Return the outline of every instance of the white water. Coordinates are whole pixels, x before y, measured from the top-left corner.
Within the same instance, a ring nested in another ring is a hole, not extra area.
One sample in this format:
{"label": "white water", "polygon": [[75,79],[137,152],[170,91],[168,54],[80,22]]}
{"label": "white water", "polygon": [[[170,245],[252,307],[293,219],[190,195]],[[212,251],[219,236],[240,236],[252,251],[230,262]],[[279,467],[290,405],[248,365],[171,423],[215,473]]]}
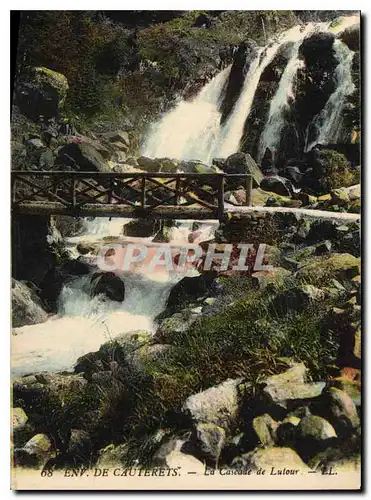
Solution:
{"label": "white water", "polygon": [[[259,50],[257,55],[250,65],[241,93],[224,125],[220,126],[221,113],[219,109],[222,90],[227,80],[230,70],[230,66],[220,73],[190,102],[180,101],[176,107],[168,113],[155,125],[151,129],[141,151],[143,155],[151,157],[167,157],[181,159],[198,159],[209,164],[214,157],[226,157],[238,151],[240,142],[243,132],[244,124],[250,112],[256,90],[262,73],[275,56],[282,44],[289,42],[295,42],[295,50],[306,35],[320,25],[308,24],[303,31],[300,26],[295,26],[282,34],[273,42],[266,47]],[[285,77],[286,81],[292,79],[292,75],[295,71],[295,65],[293,61]]]}
{"label": "white water", "polygon": [[323,144],[336,143],[340,141],[342,132],[343,125],[342,114],[347,97],[353,92],[355,87],[353,83],[351,71],[354,54],[342,41],[336,40],[334,44],[335,57],[339,63],[336,68],[334,74],[335,83],[336,87],[334,92],[330,96],[324,108],[314,119],[310,127],[314,127],[317,132],[317,137],[311,143],[307,144],[305,150],[309,151],[317,144]]}
{"label": "white water", "polygon": [[270,104],[269,112],[267,121],[260,139],[258,161],[260,161],[264,154],[267,147],[273,152],[279,147],[281,132],[285,124],[285,114],[294,98],[293,85],[298,69],[303,66],[304,62],[298,56],[300,46],[302,42],[303,38],[314,31],[323,31],[328,27],[328,23],[323,23],[317,24],[309,23],[305,28],[301,34],[302,35],[294,44],[290,52],[289,60],[280,80],[278,88]]}
{"label": "white water", "polygon": [[[45,323],[14,328],[12,339],[12,375],[16,377],[43,371],[55,372],[67,370],[71,372],[78,357],[89,352],[96,351],[104,343],[123,333],[141,329],[154,332],[156,328],[154,318],[163,311],[172,286],[184,277],[184,273],[179,275],[169,272],[161,266],[152,273],[145,272],[139,265],[134,272],[122,274],[125,285],[125,300],[121,303],[100,296],[90,297],[90,276],[79,277],[64,286],[59,297],[58,314],[50,318]],[[122,227],[130,219],[114,219],[101,218],[85,221],[85,234],[67,239],[66,243],[78,257],[76,246],[80,241],[100,242],[106,236],[118,236],[122,234]],[[170,245],[180,246],[188,243],[194,221],[181,221],[172,229]],[[204,221],[197,231],[193,243],[198,243],[211,238],[217,226],[216,221]],[[139,238],[121,237],[120,241],[124,243],[136,241],[152,247],[160,245],[151,243],[151,238]],[[186,275],[198,275],[197,271],[190,269]]]}
{"label": "white water", "polygon": [[209,82],[192,101],[180,101],[177,106],[163,117],[159,122],[152,126],[149,135],[142,148],[142,154],[149,157],[167,157],[186,160],[195,159],[206,161],[211,160],[211,148],[218,136],[221,114],[219,110],[219,100],[230,71],[230,66],[221,72]]}

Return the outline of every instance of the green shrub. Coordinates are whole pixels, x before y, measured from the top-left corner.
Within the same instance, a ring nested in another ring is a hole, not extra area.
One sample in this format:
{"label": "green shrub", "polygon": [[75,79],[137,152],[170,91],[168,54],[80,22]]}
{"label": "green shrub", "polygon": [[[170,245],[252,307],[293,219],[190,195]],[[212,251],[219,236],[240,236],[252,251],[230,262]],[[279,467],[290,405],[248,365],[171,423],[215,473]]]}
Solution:
{"label": "green shrub", "polygon": [[312,184],[314,189],[317,194],[324,194],[328,193],[333,189],[351,186],[354,182],[354,175],[349,168],[347,160],[344,155],[333,150],[323,149],[323,150],[314,150],[311,162],[313,169],[313,180]]}

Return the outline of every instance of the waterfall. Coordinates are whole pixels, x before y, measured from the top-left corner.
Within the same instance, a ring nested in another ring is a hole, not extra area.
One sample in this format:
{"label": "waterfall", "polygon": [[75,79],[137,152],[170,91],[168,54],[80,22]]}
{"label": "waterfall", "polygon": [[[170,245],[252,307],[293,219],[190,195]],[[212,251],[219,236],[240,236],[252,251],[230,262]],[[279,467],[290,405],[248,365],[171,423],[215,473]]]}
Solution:
{"label": "waterfall", "polygon": [[221,115],[219,108],[222,91],[230,72],[230,65],[213,78],[192,101],[180,101],[174,109],[169,112],[157,123],[152,127],[142,148],[142,154],[151,157],[167,157],[186,160],[197,159],[208,162],[212,157],[211,152],[212,146],[218,136]]}
{"label": "waterfall", "polygon": [[226,157],[238,151],[243,133],[245,122],[249,115],[260,78],[264,70],[272,61],[283,44],[294,42],[289,61],[282,76],[278,89],[270,105],[268,121],[263,133],[260,151],[266,146],[277,147],[284,122],[285,111],[289,101],[293,97],[292,86],[297,70],[301,63],[298,58],[298,53],[301,42],[309,33],[328,29],[337,34],[356,21],[357,15],[349,18],[345,18],[334,28],[328,28],[330,23],[310,23],[304,26],[297,25],[281,34],[265,48],[261,48],[256,57],[252,62],[246,75],[245,80],[241,93],[225,123],[220,125],[221,114],[219,109],[223,90],[228,78],[230,66],[221,72],[208,83],[192,101],[180,101],[175,108],[163,116],[160,121],[152,126],[141,150],[143,155],[151,157],[167,157],[179,159],[198,159],[209,164],[214,157]]}
{"label": "waterfall", "polygon": [[313,127],[316,131],[316,138],[306,146],[305,150],[309,151],[317,144],[338,143],[341,139],[343,120],[342,114],[347,97],[354,91],[355,87],[352,80],[352,64],[354,52],[349,49],[346,44],[336,39],[334,45],[335,57],[338,63],[334,73],[335,86],[335,90],[331,95],[322,111],[314,118],[308,129]]}
{"label": "waterfall", "polygon": [[264,154],[267,147],[274,151],[279,147],[282,129],[285,124],[285,114],[290,105],[290,101],[294,100],[293,85],[298,69],[303,66],[303,61],[298,57],[299,49],[303,39],[314,30],[325,29],[329,24],[323,23],[316,25],[309,23],[301,33],[302,36],[295,42],[290,52],[289,59],[285,69],[281,77],[278,88],[270,104],[269,112],[267,121],[260,139],[258,161],[260,161]]}

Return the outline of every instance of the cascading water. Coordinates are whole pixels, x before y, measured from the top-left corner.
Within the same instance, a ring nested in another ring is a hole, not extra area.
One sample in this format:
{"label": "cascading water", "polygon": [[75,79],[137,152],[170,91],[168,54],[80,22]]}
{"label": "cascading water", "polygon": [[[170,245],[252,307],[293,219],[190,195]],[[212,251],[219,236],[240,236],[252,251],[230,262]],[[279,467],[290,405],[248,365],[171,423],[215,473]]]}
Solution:
{"label": "cascading water", "polygon": [[[168,157],[180,159],[198,159],[209,164],[214,157],[226,157],[238,151],[240,142],[243,132],[244,124],[250,112],[256,90],[262,73],[275,56],[282,45],[289,42],[295,43],[295,49],[285,76],[285,82],[292,81],[296,68],[295,60],[300,43],[309,32],[321,28],[321,24],[309,24],[304,27],[296,26],[288,30],[279,36],[277,40],[259,51],[256,57],[251,63],[240,95],[233,108],[232,112],[222,127],[220,123],[221,115],[219,108],[223,89],[230,71],[230,67],[225,69],[203,88],[199,95],[190,102],[182,101],[156,124],[151,129],[141,151],[143,155],[151,157]],[[287,99],[287,95],[283,96],[282,86],[280,92],[273,107],[282,107],[282,102]]]}
{"label": "cascading water", "polygon": [[[44,323],[15,328],[12,340],[12,373],[15,377],[42,371],[55,372],[72,370],[77,358],[87,353],[98,350],[102,344],[123,333],[140,329],[153,333],[155,329],[155,317],[164,310],[168,296],[173,285],[185,276],[183,274],[169,273],[164,266],[149,272],[139,266],[134,272],[125,272],[120,275],[125,285],[125,299],[122,303],[113,301],[101,295],[93,297],[90,294],[90,275],[77,278],[65,284],[60,294],[58,302],[58,312]],[[117,218],[110,221],[106,218],[86,220],[84,234],[66,239],[66,244],[72,254],[78,256],[76,248],[79,242],[106,243],[105,236],[120,236],[122,232],[122,226],[130,220]],[[193,230],[193,221],[182,221],[172,228],[170,246],[180,247],[189,242],[189,235],[194,234],[193,244],[210,238],[217,225],[215,221],[204,221],[195,234]],[[139,242],[149,247],[148,252],[160,244],[151,243],[151,238],[133,238],[121,236],[118,241],[125,245],[129,242]],[[191,269],[187,275],[198,275],[197,271]]]}
{"label": "cascading water", "polygon": [[298,57],[299,49],[303,39],[309,34],[314,31],[324,30],[328,27],[328,23],[323,23],[317,24],[309,23],[301,32],[301,36],[293,45],[291,49],[289,59],[285,69],[281,77],[278,88],[270,104],[269,112],[267,121],[260,139],[258,161],[262,158],[267,147],[273,152],[279,147],[282,129],[285,124],[285,112],[290,106],[290,101],[294,99],[293,85],[298,69],[303,66],[303,61]]}
{"label": "cascading water", "polygon": [[156,124],[152,128],[142,148],[142,154],[151,157],[166,157],[188,160],[196,158],[203,161],[211,160],[211,149],[217,138],[219,130],[221,114],[219,110],[219,101],[221,97],[223,88],[229,75],[230,66],[222,71],[208,83],[192,101],[180,101],[176,107],[168,113]]}
{"label": "cascading water", "polygon": [[[46,323],[15,328],[12,344],[12,375],[19,376],[44,370],[52,372],[71,369],[79,356],[98,349],[101,344],[120,334],[134,330],[143,329],[153,332],[155,317],[164,309],[171,287],[184,276],[157,273],[144,273],[140,269],[122,275],[125,285],[125,300],[121,303],[112,301],[101,296],[90,297],[90,276],[81,277],[65,284],[59,298],[58,314],[51,318]],[[198,159],[208,163],[215,156],[227,156],[238,151],[245,121],[249,114],[261,74],[277,53],[282,44],[294,42],[292,53],[277,92],[271,104],[268,121],[264,136],[267,145],[275,142],[281,128],[283,112],[290,96],[292,83],[297,67],[297,53],[300,42],[311,29],[310,25],[304,28],[297,26],[280,35],[279,39],[261,51],[250,66],[241,94],[225,124],[220,126],[221,113],[219,109],[223,88],[228,78],[230,67],[223,70],[190,102],[182,101],[153,127],[142,149],[142,154],[152,157],[173,157],[179,159]],[[336,54],[339,64],[336,70],[337,87],[318,120],[319,140],[324,137],[334,139],[338,133],[338,120],[341,104],[353,89],[351,78],[352,53],[338,40],[335,45]],[[86,220],[84,235],[67,239],[67,247],[77,256],[76,246],[79,242],[88,240],[99,244],[106,236],[116,237],[125,244],[131,241],[138,241],[151,247],[156,246],[147,238],[132,238],[122,236],[122,227],[129,219],[102,219]],[[216,226],[215,221],[206,221],[194,232],[193,221],[185,221],[172,228],[171,241],[176,246],[211,239]]]}
{"label": "cascading water", "polygon": [[343,122],[342,114],[347,96],[353,93],[355,87],[352,78],[352,64],[354,52],[349,49],[346,44],[336,39],[334,44],[335,58],[339,61],[334,73],[334,77],[336,88],[329,98],[324,108],[314,119],[309,127],[316,130],[316,138],[306,145],[305,151],[309,151],[317,144],[322,144],[337,143],[341,141]]}

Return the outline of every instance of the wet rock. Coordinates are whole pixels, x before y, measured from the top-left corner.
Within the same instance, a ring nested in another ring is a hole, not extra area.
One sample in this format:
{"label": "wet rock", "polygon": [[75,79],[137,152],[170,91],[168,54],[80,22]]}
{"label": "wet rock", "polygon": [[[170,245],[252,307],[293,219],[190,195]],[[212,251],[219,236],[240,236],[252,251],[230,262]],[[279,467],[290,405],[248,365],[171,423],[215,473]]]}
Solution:
{"label": "wet rock", "polygon": [[145,171],[150,172],[159,172],[161,168],[161,164],[157,159],[153,159],[146,157],[142,156],[136,159],[139,167],[140,168]]}
{"label": "wet rock", "polygon": [[242,381],[242,379],[228,379],[223,383],[191,396],[184,403],[182,409],[183,413],[191,418],[193,422],[198,422],[211,423],[228,430],[235,425],[239,415],[239,393],[238,386]]}
{"label": "wet rock", "polygon": [[12,327],[19,327],[27,325],[42,323],[47,320],[48,316],[45,310],[43,309],[41,301],[33,289],[28,287],[26,283],[12,279]]}
{"label": "wet rock", "polygon": [[298,426],[298,437],[304,439],[319,440],[325,440],[337,437],[336,432],[332,425],[328,421],[321,417],[314,415],[310,415],[312,416],[305,417],[301,420]]}
{"label": "wet rock", "polygon": [[263,190],[275,193],[282,196],[291,196],[293,193],[293,188],[291,182],[287,179],[283,177],[276,175],[267,176],[262,179],[260,186]]}
{"label": "wet rock", "polygon": [[197,300],[202,297],[211,296],[217,292],[216,273],[212,272],[208,272],[199,276],[193,277],[185,277],[181,280],[172,288],[167,301],[166,307],[172,310],[179,308],[184,308],[184,306]]}
{"label": "wet rock", "polygon": [[113,338],[113,341],[121,347],[120,348],[133,350],[143,346],[149,343],[153,339],[152,334],[145,330],[132,330],[134,331],[125,332]]}
{"label": "wet rock", "polygon": [[223,170],[224,165],[226,161],[226,159],[224,158],[213,158],[212,163],[212,165],[214,165],[222,170]]}
{"label": "wet rock", "polygon": [[58,215],[53,217],[55,226],[62,236],[65,237],[75,236],[79,234],[83,231],[84,224],[83,219],[79,218]]}
{"label": "wet rock", "polygon": [[276,441],[276,435],[278,424],[269,414],[265,414],[254,418],[252,425],[255,432],[258,440],[261,445],[265,446],[273,446]]}
{"label": "wet rock", "polygon": [[252,176],[255,187],[260,185],[263,179],[263,175],[261,171],[256,163],[251,156],[247,153],[236,153],[229,156],[226,161],[223,168],[224,172],[228,174],[251,174]]}
{"label": "wet rock", "polygon": [[257,448],[251,452],[243,455],[234,459],[231,465],[231,468],[236,469],[245,469],[252,468],[253,470],[266,469],[272,475],[283,476],[281,475],[293,476],[303,472],[308,472],[309,468],[295,451],[290,448],[282,447],[269,447],[265,448]]}
{"label": "wet rock", "polygon": [[300,167],[292,166],[287,166],[283,169],[282,173],[284,178],[286,178],[298,186],[302,183],[301,182],[303,175],[299,168]]}
{"label": "wet rock", "polygon": [[91,267],[85,263],[78,259],[74,259],[66,262],[60,267],[60,272],[63,274],[75,276],[80,276],[87,275],[91,272]]}
{"label": "wet rock", "polygon": [[92,244],[89,242],[80,242],[76,247],[77,251],[82,255],[86,255],[90,253],[94,253],[96,250],[96,246]]}
{"label": "wet rock", "polygon": [[340,39],[348,46],[350,50],[356,52],[360,50],[360,25],[358,24],[359,25],[354,25],[350,26],[343,31],[340,35]]}
{"label": "wet rock", "polygon": [[160,230],[161,226],[160,221],[150,220],[134,220],[129,222],[123,226],[123,233],[125,236],[138,237],[144,238],[153,236]]}
{"label": "wet rock", "polygon": [[221,107],[222,113],[221,122],[223,123],[231,112],[239,96],[243,86],[245,77],[252,61],[257,56],[257,45],[255,41],[251,40],[248,40],[241,43],[238,47],[233,59],[233,62],[229,76],[226,90]]}
{"label": "wet rock", "polygon": [[78,358],[75,365],[74,370],[76,374],[83,373],[86,380],[91,380],[92,374],[104,370],[104,366],[100,356],[99,352],[91,352],[93,353],[88,353]]}
{"label": "wet rock", "polygon": [[107,272],[103,273],[97,272],[92,275],[91,280],[91,292],[92,296],[103,294],[108,298],[115,301],[120,302],[124,301],[125,295],[125,287],[124,283],[115,273],[111,272]]}

